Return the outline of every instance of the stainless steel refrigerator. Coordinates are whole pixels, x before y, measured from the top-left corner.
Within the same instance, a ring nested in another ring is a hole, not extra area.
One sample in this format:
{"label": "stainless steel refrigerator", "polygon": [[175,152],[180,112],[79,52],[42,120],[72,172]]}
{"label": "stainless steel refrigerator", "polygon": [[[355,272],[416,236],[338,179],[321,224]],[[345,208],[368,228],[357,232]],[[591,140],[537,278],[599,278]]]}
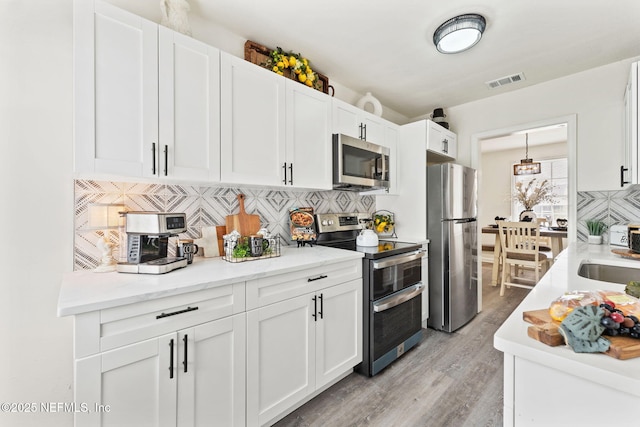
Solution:
{"label": "stainless steel refrigerator", "polygon": [[430,240],[429,257],[429,313],[428,326],[434,329],[452,332],[469,322],[478,313],[477,262],[474,254],[477,249],[477,175],[474,169],[455,164],[447,163],[427,167],[427,236]]}

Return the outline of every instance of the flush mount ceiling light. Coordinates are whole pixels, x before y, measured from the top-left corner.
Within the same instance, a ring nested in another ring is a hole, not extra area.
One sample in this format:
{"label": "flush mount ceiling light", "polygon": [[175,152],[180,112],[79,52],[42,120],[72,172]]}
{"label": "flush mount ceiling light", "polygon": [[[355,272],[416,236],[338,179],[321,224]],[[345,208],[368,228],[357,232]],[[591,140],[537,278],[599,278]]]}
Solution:
{"label": "flush mount ceiling light", "polygon": [[513,171],[514,175],[524,175],[541,174],[541,162],[535,162],[528,157],[528,134],[527,132],[525,141],[526,145],[526,150],[525,159],[521,159],[521,163],[513,166]]}
{"label": "flush mount ceiling light", "polygon": [[433,40],[439,52],[447,54],[462,52],[474,46],[481,38],[486,26],[486,22],[484,17],[478,14],[463,14],[450,19],[438,27],[434,33]]}

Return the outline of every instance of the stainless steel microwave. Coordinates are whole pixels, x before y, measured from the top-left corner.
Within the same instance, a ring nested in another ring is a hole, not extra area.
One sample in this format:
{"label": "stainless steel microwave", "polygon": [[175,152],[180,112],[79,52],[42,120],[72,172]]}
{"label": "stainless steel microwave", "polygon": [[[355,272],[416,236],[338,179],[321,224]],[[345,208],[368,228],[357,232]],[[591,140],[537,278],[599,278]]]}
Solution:
{"label": "stainless steel microwave", "polygon": [[381,189],[388,189],[390,185],[389,178],[390,150],[386,147],[342,134],[333,134],[333,188],[337,190],[362,191]]}

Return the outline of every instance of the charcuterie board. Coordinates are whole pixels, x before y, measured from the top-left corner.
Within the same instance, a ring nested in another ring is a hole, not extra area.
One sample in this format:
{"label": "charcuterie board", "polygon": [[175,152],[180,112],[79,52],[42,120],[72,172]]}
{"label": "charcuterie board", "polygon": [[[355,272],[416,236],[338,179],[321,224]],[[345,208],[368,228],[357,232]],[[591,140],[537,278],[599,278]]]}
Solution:
{"label": "charcuterie board", "polygon": [[640,254],[634,252],[629,249],[612,249],[611,252],[622,257],[631,259],[640,260]]}
{"label": "charcuterie board", "polygon": [[[550,346],[556,346],[563,345],[565,342],[559,331],[560,322],[553,320],[550,315],[548,309],[540,309],[542,310],[527,311],[523,312],[523,320],[532,324],[527,330],[528,336]],[[623,360],[640,357],[640,339],[618,336],[615,337],[605,336],[611,343],[610,348],[604,354],[617,359]]]}

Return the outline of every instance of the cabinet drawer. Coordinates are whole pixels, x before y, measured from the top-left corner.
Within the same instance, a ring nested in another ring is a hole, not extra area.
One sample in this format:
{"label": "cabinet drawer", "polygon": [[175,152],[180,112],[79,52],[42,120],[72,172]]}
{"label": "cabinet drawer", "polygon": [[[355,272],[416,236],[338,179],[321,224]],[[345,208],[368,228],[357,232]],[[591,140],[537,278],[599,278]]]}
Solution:
{"label": "cabinet drawer", "polygon": [[254,309],[328,287],[362,277],[362,259],[357,259],[336,263],[269,277],[246,281],[246,296],[247,310]]}
{"label": "cabinet drawer", "polygon": [[76,317],[75,330],[75,343],[84,342],[83,346],[75,348],[76,358],[115,348],[178,330],[243,312],[245,308],[244,289],[244,282],[189,293],[106,309]]}

